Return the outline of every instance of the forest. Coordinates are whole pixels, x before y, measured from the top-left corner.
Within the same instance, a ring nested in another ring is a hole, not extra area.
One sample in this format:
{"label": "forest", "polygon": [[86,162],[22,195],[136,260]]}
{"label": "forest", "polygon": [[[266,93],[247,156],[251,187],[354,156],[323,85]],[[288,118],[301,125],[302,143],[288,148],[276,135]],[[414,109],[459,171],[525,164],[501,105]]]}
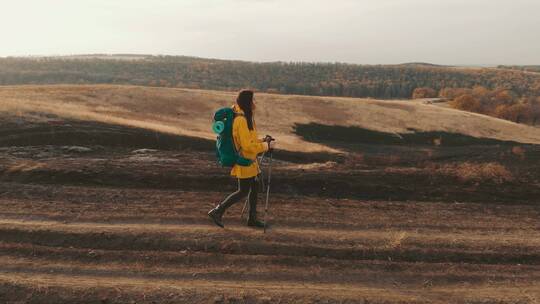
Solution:
{"label": "forest", "polygon": [[500,69],[507,69],[518,70],[522,71],[531,72],[540,73],[540,65],[535,65],[517,66],[507,66],[501,65],[497,67]]}
{"label": "forest", "polygon": [[536,124],[538,120],[534,114],[520,115],[514,113],[522,111],[535,112],[539,102],[540,90],[540,73],[534,72],[539,66],[500,66],[496,68],[466,68],[417,63],[394,65],[364,65],[340,63],[277,62],[265,63],[211,59],[181,56],[123,55],[99,55],[52,57],[12,57],[0,58],[0,85],[37,84],[126,84],[150,86],[227,90],[236,90],[247,87],[270,93],[391,99],[426,98],[445,98],[451,100],[454,107],[490,115],[522,123]]}
{"label": "forest", "polygon": [[481,86],[491,89],[503,88],[512,91],[521,96],[540,95],[540,75],[531,74],[505,69],[475,69],[448,67],[425,64],[381,65],[361,65],[338,63],[316,63],[286,62],[259,63],[198,58],[179,56],[148,56],[130,57],[124,55],[127,59],[103,59],[103,57],[82,57],[0,58],[0,85],[29,84],[55,84],[60,83],[83,84],[128,84],[167,87],[183,87],[207,89],[233,90],[248,87],[261,91],[288,94],[359,97],[369,97],[387,99],[410,98],[415,88],[428,87],[438,91],[444,88],[471,88]]}

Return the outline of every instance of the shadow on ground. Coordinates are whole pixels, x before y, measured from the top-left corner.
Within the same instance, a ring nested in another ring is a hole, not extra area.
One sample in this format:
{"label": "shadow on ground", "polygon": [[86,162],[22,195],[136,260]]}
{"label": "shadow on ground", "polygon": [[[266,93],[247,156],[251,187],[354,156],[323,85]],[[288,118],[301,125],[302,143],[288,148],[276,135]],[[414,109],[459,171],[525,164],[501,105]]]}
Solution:
{"label": "shadow on ground", "polygon": [[[48,122],[42,122],[20,121],[16,123],[5,121],[0,125],[0,147],[21,146],[99,146],[111,148],[139,149],[143,148],[173,151],[215,152],[215,140],[211,140],[202,138],[169,134],[141,128],[90,121],[56,119]],[[312,153],[293,152],[281,150],[274,156],[280,160],[296,163],[307,163],[333,161],[340,161],[342,156],[324,152]]]}
{"label": "shadow on ground", "polygon": [[438,131],[422,132],[412,129],[410,133],[389,133],[376,131],[358,127],[333,126],[313,123],[307,124],[296,124],[294,128],[296,134],[308,141],[319,143],[341,149],[348,148],[354,149],[355,144],[389,145],[410,146],[441,146],[448,147],[465,146],[488,145],[516,145],[520,143],[509,141],[504,141],[487,138],[478,138],[461,134]]}
{"label": "shadow on ground", "polygon": [[95,122],[85,121],[69,120],[71,121],[30,123],[26,124],[21,127],[14,127],[4,126],[0,131],[0,146],[26,146],[59,145],[100,146],[108,147],[141,148],[147,148],[165,150],[181,150],[188,149],[206,151],[213,149],[214,145],[213,141],[200,138],[162,133],[150,130],[139,128]]}

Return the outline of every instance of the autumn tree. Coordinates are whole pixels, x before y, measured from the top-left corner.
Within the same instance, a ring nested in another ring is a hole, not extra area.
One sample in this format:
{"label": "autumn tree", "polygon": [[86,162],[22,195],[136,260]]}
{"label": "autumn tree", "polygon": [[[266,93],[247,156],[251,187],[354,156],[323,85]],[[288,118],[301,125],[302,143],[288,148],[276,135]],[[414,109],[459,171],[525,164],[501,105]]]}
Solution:
{"label": "autumn tree", "polygon": [[464,94],[466,95],[462,95],[455,99],[451,102],[451,106],[458,109],[472,112],[476,112],[481,113],[482,108],[481,103],[477,98],[469,94]]}
{"label": "autumn tree", "polygon": [[439,91],[439,97],[444,98],[450,99],[454,99],[460,96],[467,94],[471,94],[472,89],[466,88],[447,88],[445,87]]}
{"label": "autumn tree", "polygon": [[427,87],[420,87],[422,88],[418,88],[414,89],[412,96],[413,99],[429,98],[433,98],[437,97],[438,94],[437,93],[434,89]]}
{"label": "autumn tree", "polygon": [[507,90],[499,90],[499,91],[495,93],[493,98],[495,103],[498,105],[503,104],[510,104],[515,100],[515,96],[514,95],[511,91]]}

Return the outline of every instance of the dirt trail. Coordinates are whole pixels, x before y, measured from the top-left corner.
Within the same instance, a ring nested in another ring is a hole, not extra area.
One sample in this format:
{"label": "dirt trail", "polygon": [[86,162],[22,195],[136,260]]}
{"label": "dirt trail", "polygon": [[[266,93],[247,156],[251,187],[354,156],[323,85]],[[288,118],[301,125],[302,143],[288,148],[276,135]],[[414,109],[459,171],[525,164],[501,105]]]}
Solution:
{"label": "dirt trail", "polygon": [[[425,202],[377,202],[340,199],[276,196],[272,204],[271,228],[267,234],[243,226],[239,218],[240,206],[234,206],[225,217],[226,229],[217,228],[204,217],[207,209],[224,194],[177,191],[34,185],[3,183],[0,187],[0,282],[0,298],[15,297],[19,291],[30,296],[69,299],[70,303],[82,302],[80,294],[109,303],[122,303],[131,300],[141,303],[185,301],[219,303],[294,303],[333,302],[435,303],[495,300],[503,302],[520,299],[526,302],[540,296],[540,239],[537,207]],[[303,215],[302,226],[297,219]]]}
{"label": "dirt trail", "polygon": [[[386,301],[404,301],[419,302],[419,298],[410,294],[405,290],[388,292],[384,289],[355,285],[348,286],[340,284],[314,284],[268,281],[255,283],[250,281],[240,282],[196,280],[198,279],[186,280],[142,279],[138,278],[120,277],[111,276],[105,279],[101,277],[77,275],[20,274],[9,273],[9,275],[0,275],[0,280],[15,282],[19,284],[40,284],[55,287],[68,287],[76,289],[86,289],[90,286],[98,286],[102,288],[113,288],[117,291],[136,288],[135,294],[139,293],[143,294],[152,292],[156,290],[169,293],[171,297],[182,296],[186,289],[195,289],[202,293],[215,294],[226,293],[235,294],[252,294],[259,295],[260,302],[273,302],[272,299],[279,300],[285,295],[300,298],[309,298],[314,292],[324,295],[315,298],[331,298],[337,300],[343,300],[360,298],[375,298]],[[236,299],[238,297],[230,296],[228,298]],[[241,293],[237,290],[242,289]]]}
{"label": "dirt trail", "polygon": [[[268,242],[279,242],[274,248],[284,244],[286,240],[303,242],[304,246],[312,245],[323,245],[334,249],[339,248],[344,244],[387,246],[389,248],[393,246],[392,242],[397,242],[402,251],[405,247],[405,243],[419,247],[424,247],[439,243],[441,246],[451,240],[449,247],[455,246],[463,250],[467,248],[480,248],[484,246],[490,248],[512,247],[514,249],[527,249],[533,251],[540,249],[540,236],[534,230],[509,233],[498,233],[497,238],[480,234],[468,232],[460,232],[454,233],[442,232],[432,229],[427,229],[421,232],[414,230],[393,229],[360,231],[340,230],[327,228],[323,229],[293,228],[274,226],[268,228],[272,232],[272,236],[260,236],[259,231],[244,226],[228,225],[226,229],[215,231],[215,227],[207,225],[193,225],[189,224],[177,225],[165,224],[131,223],[127,224],[119,223],[114,224],[81,222],[73,223],[61,223],[53,221],[33,220],[0,219],[0,231],[32,231],[32,233],[45,232],[53,234],[100,234],[121,235],[128,234],[182,235],[181,240],[197,238],[202,241],[201,235],[212,233],[215,238],[224,239],[231,234],[242,235],[244,240],[251,243],[263,238]],[[175,241],[179,237],[170,237]]]}

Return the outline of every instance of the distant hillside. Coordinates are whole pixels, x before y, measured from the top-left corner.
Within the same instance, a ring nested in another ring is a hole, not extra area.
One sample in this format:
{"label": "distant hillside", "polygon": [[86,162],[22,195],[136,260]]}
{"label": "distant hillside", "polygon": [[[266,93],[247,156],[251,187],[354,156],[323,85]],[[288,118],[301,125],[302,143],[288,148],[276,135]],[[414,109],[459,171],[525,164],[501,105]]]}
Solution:
{"label": "distant hillside", "polygon": [[519,70],[520,71],[535,72],[540,73],[540,65],[535,65],[517,66],[504,66],[500,65],[502,66],[498,66],[498,68],[505,69]]}
{"label": "distant hillside", "polygon": [[[540,129],[478,114],[470,113],[419,101],[386,101],[369,99],[267,94],[257,93],[257,121],[261,134],[271,134],[279,139],[279,147],[290,151],[313,152],[336,152],[340,147],[327,143],[334,141],[346,143],[439,146],[469,144],[502,143],[507,141],[540,144]],[[233,104],[236,93],[231,92],[185,89],[154,88],[138,86],[100,85],[55,85],[51,86],[26,86],[0,87],[0,117],[15,119],[29,118],[37,121],[56,124],[75,119],[154,130],[160,132],[214,140],[216,135],[211,132],[211,118],[215,109]]]}
{"label": "distant hillside", "polygon": [[415,89],[427,87],[437,92],[445,88],[472,88],[476,86],[482,86],[488,89],[505,88],[519,95],[539,95],[530,88],[540,87],[540,75],[505,69],[483,68],[463,68],[439,66],[425,63],[410,63],[399,65],[361,65],[338,63],[302,63],[290,62],[259,63],[198,58],[179,56],[121,55],[94,54],[76,56],[54,57],[0,58],[0,85],[37,84],[124,84],[165,87],[179,87],[226,90],[237,90],[244,87],[248,87],[271,93],[330,96],[359,97],[370,97],[384,99],[396,99],[411,98]]}
{"label": "distant hillside", "polygon": [[[151,55],[129,54],[86,54],[84,55],[70,55],[54,57],[55,58],[60,59],[83,60],[101,59],[108,60],[137,60],[146,59],[151,57]],[[35,58],[38,59],[44,59],[43,58]]]}
{"label": "distant hillside", "polygon": [[407,62],[409,63],[404,63],[400,64],[400,66],[411,67],[449,67],[449,66],[433,64],[432,63],[420,62]]}

